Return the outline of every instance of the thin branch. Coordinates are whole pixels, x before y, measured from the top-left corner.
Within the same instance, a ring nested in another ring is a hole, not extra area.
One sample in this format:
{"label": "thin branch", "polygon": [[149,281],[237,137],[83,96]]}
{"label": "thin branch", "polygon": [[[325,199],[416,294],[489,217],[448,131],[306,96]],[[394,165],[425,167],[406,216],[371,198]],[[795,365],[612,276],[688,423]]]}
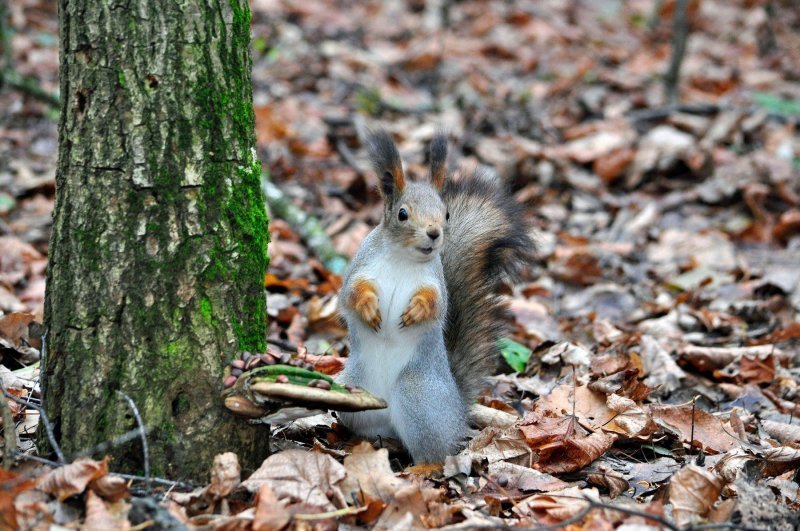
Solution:
{"label": "thin branch", "polygon": [[126,394],[118,390],[118,394],[122,396],[127,402],[132,411],[138,427],[138,431],[141,439],[143,452],[144,477],[146,478],[147,486],[149,487],[150,470],[149,455],[149,451],[144,424],[137,407],[134,401]]}
{"label": "thin branch", "polygon": [[287,198],[281,189],[271,182],[265,173],[261,179],[261,185],[266,204],[276,217],[283,219],[294,229],[331,272],[341,274],[347,266],[347,258],[337,252],[319,220],[296,206],[292,201]]}
{"label": "thin branch", "polygon": [[59,464],[65,464],[66,461],[63,453],[55,438],[52,426],[46,413],[43,407],[28,401],[19,398],[7,392],[3,388],[3,393],[5,397],[15,402],[38,411],[40,415],[40,422],[44,425],[49,444],[58,457]]}
{"label": "thin branch", "polygon": [[668,72],[664,78],[665,90],[668,102],[675,104],[678,100],[678,89],[680,69],[685,53],[689,30],[687,12],[688,0],[676,0],[673,22],[672,56]]}
{"label": "thin branch", "polygon": [[[109,475],[117,476],[127,480],[140,481],[148,481],[152,483],[168,486],[171,488],[178,488],[186,490],[195,490],[201,486],[189,482],[175,481],[156,477],[146,478],[142,476],[113,472],[109,472]],[[20,458],[37,462],[54,467],[58,467],[64,465],[45,458],[16,451],[15,455]]]}
{"label": "thin branch", "polygon": [[[140,428],[137,427],[111,440],[102,442],[89,449],[74,454],[75,457],[90,456],[105,453],[112,448],[122,445],[136,438],[140,437]],[[145,432],[148,434],[153,430],[145,425]]]}
{"label": "thin branch", "polygon": [[15,70],[5,68],[0,70],[0,85],[5,84],[19,91],[27,94],[47,104],[56,110],[60,108],[61,102],[60,97],[58,93],[52,93],[42,88],[38,80],[30,77],[21,75]]}
{"label": "thin branch", "polygon": [[[2,415],[4,438],[3,467],[7,469],[11,468],[14,462],[14,454],[17,450],[17,445],[16,428],[13,417],[13,414],[7,400],[0,398],[0,409],[2,409]],[[5,395],[6,391],[5,386],[0,381],[0,387]]]}
{"label": "thin branch", "polygon": [[47,336],[50,328],[45,328],[44,332],[41,337],[40,366],[39,389],[40,401],[43,405],[45,401],[45,378],[47,355]]}
{"label": "thin branch", "polygon": [[267,338],[267,343],[274,345],[278,347],[291,353],[298,353],[298,347],[292,343],[278,339]]}

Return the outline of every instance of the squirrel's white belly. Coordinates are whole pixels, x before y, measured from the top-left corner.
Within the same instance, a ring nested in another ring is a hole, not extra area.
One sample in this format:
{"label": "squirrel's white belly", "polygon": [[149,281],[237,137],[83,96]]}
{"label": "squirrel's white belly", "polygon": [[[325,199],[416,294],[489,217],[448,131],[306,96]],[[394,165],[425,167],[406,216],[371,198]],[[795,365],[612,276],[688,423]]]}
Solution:
{"label": "squirrel's white belly", "polygon": [[[437,279],[433,263],[413,263],[405,268],[400,264],[374,263],[364,270],[364,276],[376,283],[382,321],[379,331],[373,330],[357,319],[347,325],[358,327],[360,361],[363,365],[359,372],[362,380],[357,384],[389,402],[392,388],[399,375],[412,358],[423,334],[429,326],[437,326],[433,323],[400,328],[401,318],[415,292],[423,286],[437,287]],[[370,436],[394,436],[390,422],[389,409],[355,414],[348,423],[355,432]]]}

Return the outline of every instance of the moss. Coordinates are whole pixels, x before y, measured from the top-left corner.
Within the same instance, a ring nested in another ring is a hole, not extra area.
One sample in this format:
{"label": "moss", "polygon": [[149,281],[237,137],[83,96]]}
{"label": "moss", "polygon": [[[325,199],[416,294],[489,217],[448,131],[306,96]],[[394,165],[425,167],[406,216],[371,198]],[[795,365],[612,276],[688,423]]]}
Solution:
{"label": "moss", "polygon": [[200,301],[200,311],[203,318],[207,325],[213,325],[213,310],[211,301],[207,297],[203,297]]}
{"label": "moss", "polygon": [[[213,152],[218,161],[212,163],[205,169],[203,186],[197,200],[198,210],[209,219],[220,220],[220,232],[214,235],[214,243],[208,255],[209,263],[202,275],[202,280],[208,284],[244,279],[255,287],[240,301],[227,300],[224,315],[233,315],[231,325],[241,350],[264,350],[267,318],[263,281],[268,265],[268,220],[260,188],[261,164],[255,154],[254,119],[249,73],[250,12],[247,3],[241,0],[229,0],[232,16],[231,24],[221,26],[222,35],[217,39],[219,55],[222,59],[225,83],[214,84],[215,75],[199,76],[210,81],[194,87],[195,96],[202,110],[196,124],[203,138],[209,139],[208,151]],[[211,66],[211,51],[207,47],[198,49],[198,64]],[[236,176],[232,185],[225,185],[232,175]],[[226,123],[230,125],[230,130],[221,127]]]}
{"label": "moss", "polygon": [[120,68],[117,73],[118,81],[119,85],[123,88],[126,88],[126,81],[124,73]]}
{"label": "moss", "polygon": [[173,356],[179,353],[181,348],[181,342],[171,342],[166,344],[164,350],[167,355]]}

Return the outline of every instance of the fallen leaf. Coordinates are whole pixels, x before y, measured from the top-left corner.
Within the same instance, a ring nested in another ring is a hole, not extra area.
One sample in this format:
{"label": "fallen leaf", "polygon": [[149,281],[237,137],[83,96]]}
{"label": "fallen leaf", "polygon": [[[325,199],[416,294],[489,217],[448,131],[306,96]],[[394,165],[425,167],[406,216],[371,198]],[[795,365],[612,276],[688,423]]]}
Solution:
{"label": "fallen leaf", "polygon": [[14,501],[19,493],[31,489],[36,482],[32,479],[28,479],[5,468],[0,468],[0,528],[7,529],[18,529],[17,512]]}
{"label": "fallen leaf", "polygon": [[296,449],[291,449],[276,453],[267,458],[257,470],[246,480],[241,483],[241,487],[255,494],[265,485],[269,486],[279,499],[287,498],[304,501],[309,504],[329,511],[346,505],[345,498],[338,485],[346,476],[346,469],[329,455]]}
{"label": "fallen leaf", "polygon": [[56,496],[58,500],[62,501],[71,496],[83,492],[91,481],[107,475],[108,471],[107,459],[98,462],[90,458],[77,458],[73,463],[58,467],[37,479],[36,486],[43,491]]}
{"label": "fallen leaf", "polygon": [[686,375],[676,362],[654,337],[646,334],[641,337],[640,348],[640,354],[645,376],[644,383],[655,390],[653,391],[660,395],[666,395],[679,388]]}
{"label": "fallen leaf", "polygon": [[596,488],[583,489],[576,487],[570,487],[560,491],[544,494],[535,495],[518,502],[513,509],[514,513],[523,516],[537,516],[537,522],[543,524],[554,524],[570,518],[574,517],[586,509],[589,500],[601,501],[599,494]]}
{"label": "fallen leaf", "polygon": [[593,430],[599,430],[617,414],[606,405],[606,395],[593,391],[586,386],[561,385],[553,390],[550,394],[537,400],[534,409],[534,413],[540,412],[541,414],[556,417],[560,417],[574,413],[582,425],[586,426]]}
{"label": "fallen leaf", "polygon": [[86,498],[86,517],[81,529],[88,531],[106,531],[112,529],[123,531],[131,528],[130,523],[127,518],[127,514],[118,512],[115,515],[108,507],[105,501],[91,490],[88,490]]}
{"label": "fallen leaf", "polygon": [[791,442],[796,443],[800,443],[800,425],[794,424],[790,424],[768,420],[762,420],[761,425],[767,434],[779,442],[783,443],[787,443]]}
{"label": "fallen leaf", "polygon": [[673,507],[673,519],[679,527],[697,522],[710,512],[722,490],[722,481],[719,476],[695,465],[690,464],[684,467],[672,476],[669,485],[669,500]]}
{"label": "fallen leaf", "polygon": [[641,406],[632,400],[615,394],[612,394],[607,397],[607,406],[618,414],[603,428],[628,437],[648,435],[654,433],[657,429],[648,412]]}
{"label": "fallen leaf", "polygon": [[355,496],[363,502],[366,501],[363,497],[388,501],[392,499],[395,492],[407,484],[403,479],[396,477],[389,463],[388,451],[384,448],[375,450],[369,442],[363,442],[353,448],[353,452],[344,459],[344,467],[347,473],[341,487],[348,499]]}
{"label": "fallen leaf", "polygon": [[212,466],[210,484],[208,485],[207,492],[212,498],[217,499],[225,497],[233,491],[240,484],[240,467],[237,455],[231,452],[226,452],[215,456]]}
{"label": "fallen leaf", "polygon": [[559,479],[551,475],[538,470],[515,464],[501,461],[489,465],[488,470],[489,476],[507,489],[517,489],[524,492],[548,492],[561,490],[567,488],[567,484]]}
{"label": "fallen leaf", "polygon": [[619,473],[607,467],[601,466],[594,472],[590,472],[587,476],[588,483],[595,486],[604,487],[608,490],[610,498],[613,499],[625,492],[630,488],[628,481]]}
{"label": "fallen leaf", "polygon": [[287,511],[285,502],[279,501],[274,492],[270,489],[269,485],[264,484],[259,489],[255,503],[255,511],[252,524],[253,531],[279,531],[285,527],[291,520],[291,514]]}
{"label": "fallen leaf", "polygon": [[464,451],[470,456],[474,464],[481,465],[484,461],[490,464],[495,462],[524,459],[522,464],[530,464],[531,452],[520,430],[516,426],[508,428],[502,428],[488,427],[484,429],[468,443],[467,447]]}
{"label": "fallen leaf", "polygon": [[609,449],[616,439],[616,435],[598,432],[588,433],[577,424],[575,417],[563,417],[559,418],[545,417],[539,417],[534,414],[525,418],[520,425],[520,429],[525,436],[527,442],[537,457],[532,467],[547,473],[554,474],[573,472],[587,466]]}
{"label": "fallen leaf", "polygon": [[111,502],[115,502],[128,497],[130,494],[128,487],[128,481],[119,476],[110,475],[106,475],[90,482],[87,487],[106,500]]}
{"label": "fallen leaf", "polygon": [[0,318],[0,338],[4,339],[10,342],[12,347],[19,347],[22,339],[28,339],[28,327],[34,318],[33,314],[27,313],[18,313],[6,314]]}
{"label": "fallen leaf", "polygon": [[[687,443],[711,453],[724,453],[739,443],[731,434],[733,430],[716,417],[698,407],[694,407],[694,417],[692,403],[678,405],[670,405],[650,404],[650,410],[654,421],[667,431],[677,436],[682,443]],[[694,439],[690,440],[693,433]]]}

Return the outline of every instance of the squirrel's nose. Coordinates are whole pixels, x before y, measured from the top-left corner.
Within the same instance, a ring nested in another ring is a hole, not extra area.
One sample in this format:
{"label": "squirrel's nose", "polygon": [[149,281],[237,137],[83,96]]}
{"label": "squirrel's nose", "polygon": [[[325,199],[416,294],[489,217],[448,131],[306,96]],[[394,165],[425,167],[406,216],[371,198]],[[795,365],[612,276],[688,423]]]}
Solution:
{"label": "squirrel's nose", "polygon": [[426,231],[426,232],[430,239],[435,241],[440,235],[440,231],[439,230],[435,228],[431,228]]}

